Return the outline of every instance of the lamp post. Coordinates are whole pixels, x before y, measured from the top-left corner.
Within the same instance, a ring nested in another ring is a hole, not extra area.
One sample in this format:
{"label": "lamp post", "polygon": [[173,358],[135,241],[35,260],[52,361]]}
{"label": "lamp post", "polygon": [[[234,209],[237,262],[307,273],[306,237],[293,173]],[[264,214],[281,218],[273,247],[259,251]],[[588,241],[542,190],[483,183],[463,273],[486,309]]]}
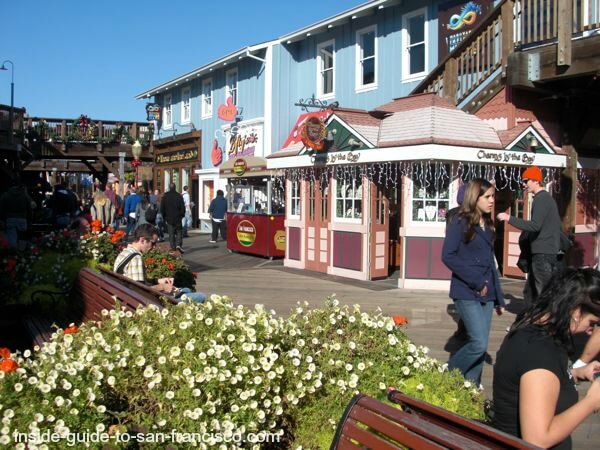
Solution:
{"label": "lamp post", "polygon": [[140,158],[142,150],[142,146],[138,139],[136,140],[132,146],[131,150],[133,155],[134,159],[132,162],[132,165],[135,169],[135,177],[134,181],[135,185],[135,189],[137,190],[138,184],[138,168],[140,164],[141,166],[141,162]]}
{"label": "lamp post", "polygon": [[13,143],[13,120],[14,98],[14,63],[9,60],[4,60],[0,69],[1,70],[9,70],[6,66],[7,63],[10,63],[11,67],[11,96],[10,103],[9,118],[10,128],[9,143]]}

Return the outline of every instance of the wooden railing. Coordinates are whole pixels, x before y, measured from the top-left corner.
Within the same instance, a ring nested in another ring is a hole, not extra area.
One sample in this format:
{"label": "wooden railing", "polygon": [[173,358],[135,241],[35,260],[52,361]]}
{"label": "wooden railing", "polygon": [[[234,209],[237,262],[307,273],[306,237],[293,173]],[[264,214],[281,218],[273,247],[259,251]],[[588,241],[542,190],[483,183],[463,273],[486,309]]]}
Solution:
{"label": "wooden railing", "polygon": [[435,92],[458,105],[494,74],[501,73],[504,77],[508,61],[508,56],[516,48],[525,48],[557,42],[559,49],[566,48],[568,51],[561,51],[557,61],[558,65],[570,65],[570,45],[565,45],[565,41],[570,41],[573,37],[584,36],[592,30],[600,29],[600,0],[502,0],[474,30],[414,89],[412,93],[427,92]]}
{"label": "wooden railing", "polygon": [[152,124],[145,122],[104,121],[100,120],[96,121],[86,118],[71,119],[51,118],[31,117],[26,119],[26,128],[34,131],[43,139],[56,142],[99,143],[116,143],[131,144],[137,140],[145,144],[150,143],[153,133]]}

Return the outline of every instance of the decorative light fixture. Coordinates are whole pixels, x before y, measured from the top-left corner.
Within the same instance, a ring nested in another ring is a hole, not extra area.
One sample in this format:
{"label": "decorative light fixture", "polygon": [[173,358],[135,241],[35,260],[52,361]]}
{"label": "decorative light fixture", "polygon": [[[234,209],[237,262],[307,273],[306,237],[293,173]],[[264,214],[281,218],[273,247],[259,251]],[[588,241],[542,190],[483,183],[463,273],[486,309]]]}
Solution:
{"label": "decorative light fixture", "polygon": [[9,60],[4,60],[0,69],[1,70],[9,70],[6,66],[7,63],[10,63],[11,67],[11,94],[10,101],[9,120],[10,132],[9,139],[9,143],[12,143],[13,139],[13,125],[14,127],[13,121],[14,99],[14,63]]}
{"label": "decorative light fixture", "polygon": [[138,184],[138,168],[141,164],[140,155],[141,157],[142,150],[142,146],[140,142],[136,138],[136,140],[132,146],[131,149],[132,154],[134,159],[133,160],[131,164],[134,167],[135,171],[135,188],[137,188]]}

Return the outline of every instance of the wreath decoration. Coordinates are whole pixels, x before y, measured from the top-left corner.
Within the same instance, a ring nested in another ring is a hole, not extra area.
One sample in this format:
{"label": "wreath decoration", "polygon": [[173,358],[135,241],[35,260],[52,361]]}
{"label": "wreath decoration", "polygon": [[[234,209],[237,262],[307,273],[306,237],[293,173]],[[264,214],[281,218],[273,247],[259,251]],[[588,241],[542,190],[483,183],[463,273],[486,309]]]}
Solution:
{"label": "wreath decoration", "polygon": [[309,117],[302,126],[300,132],[301,139],[304,145],[318,151],[323,150],[325,145],[325,140],[327,133],[327,131],[323,120],[317,117]]}

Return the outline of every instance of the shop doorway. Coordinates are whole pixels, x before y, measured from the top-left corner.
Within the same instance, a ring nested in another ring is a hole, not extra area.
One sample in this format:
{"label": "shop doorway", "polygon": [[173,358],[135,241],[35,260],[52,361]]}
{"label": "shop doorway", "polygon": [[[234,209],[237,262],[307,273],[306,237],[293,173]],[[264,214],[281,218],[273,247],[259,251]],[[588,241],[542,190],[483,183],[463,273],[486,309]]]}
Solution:
{"label": "shop doorway", "polygon": [[389,237],[390,233],[390,211],[388,195],[389,191],[385,187],[378,183],[370,182],[370,206],[369,229],[369,279],[385,278],[389,277],[390,245]]}
{"label": "shop doorway", "polygon": [[[506,222],[500,222],[496,221],[496,230],[495,253],[499,267],[499,272],[504,276],[516,278],[525,278],[525,274],[517,266],[517,262],[520,254],[519,239],[522,231]],[[528,219],[528,197],[524,196],[522,190],[513,191],[507,187],[505,189],[497,191],[494,210],[494,216],[500,212],[505,212],[520,218]]]}
{"label": "shop doorway", "polygon": [[305,231],[306,253],[306,269],[326,273],[329,265],[330,245],[329,225],[330,221],[330,207],[331,189],[327,178],[321,177],[321,178],[309,180],[303,184],[306,190],[307,208],[307,218]]}

